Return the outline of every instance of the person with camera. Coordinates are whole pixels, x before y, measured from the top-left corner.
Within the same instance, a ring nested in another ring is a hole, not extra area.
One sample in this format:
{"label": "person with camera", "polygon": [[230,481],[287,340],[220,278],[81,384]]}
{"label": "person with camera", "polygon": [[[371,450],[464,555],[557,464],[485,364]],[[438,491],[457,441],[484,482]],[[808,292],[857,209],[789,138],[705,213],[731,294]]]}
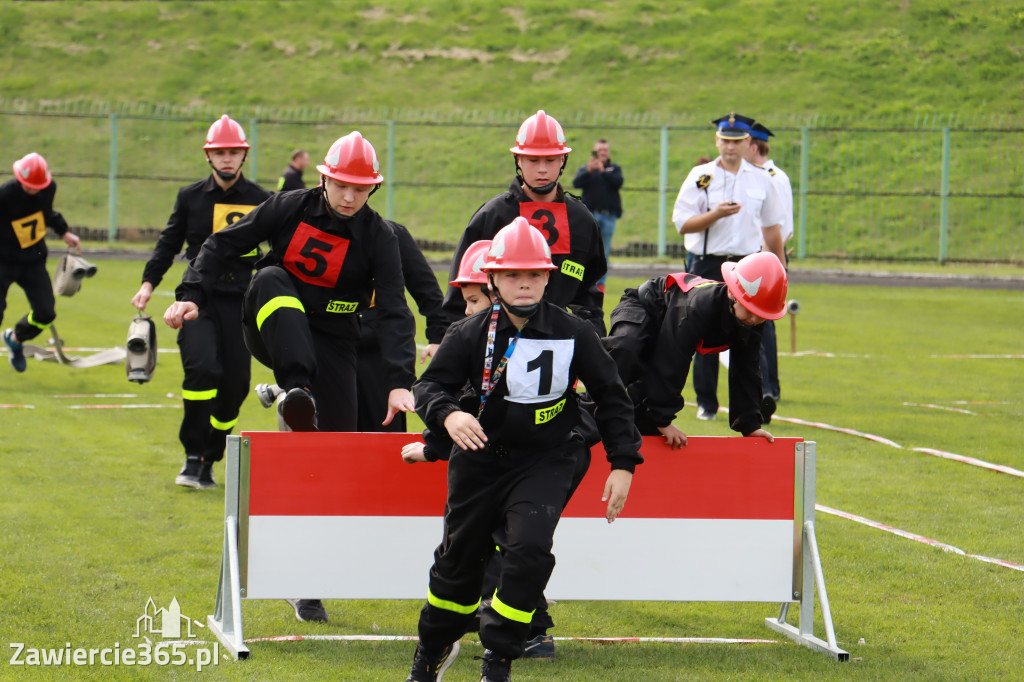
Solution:
{"label": "person with camera", "polygon": [[[602,138],[596,141],[587,164],[580,168],[573,180],[573,187],[582,190],[582,201],[595,217],[601,233],[606,261],[610,259],[612,239],[616,228],[617,221],[622,215],[620,191],[624,181],[621,167],[610,159],[610,145],[606,139]],[[598,281],[599,286],[604,286],[607,274]]]}
{"label": "person with camera", "polygon": [[[684,240],[688,254],[687,272],[715,281],[723,281],[721,266],[726,262],[736,262],[763,249],[772,253],[784,264],[785,258],[780,226],[783,220],[783,204],[769,175],[743,158],[749,145],[753,119],[734,113],[711,121],[716,130],[715,142],[720,155],[713,161],[695,166],[684,180],[674,204],[673,221]],[[706,353],[693,359],[693,384],[697,399],[697,419],[714,420],[717,414],[718,353]]]}

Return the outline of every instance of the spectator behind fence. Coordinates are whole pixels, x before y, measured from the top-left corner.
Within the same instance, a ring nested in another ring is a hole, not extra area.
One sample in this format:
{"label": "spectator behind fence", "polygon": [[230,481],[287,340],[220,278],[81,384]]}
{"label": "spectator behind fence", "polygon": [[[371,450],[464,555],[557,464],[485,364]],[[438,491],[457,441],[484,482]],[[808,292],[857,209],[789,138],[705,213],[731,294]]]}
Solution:
{"label": "spectator behind fence", "polygon": [[[751,132],[751,143],[745,156],[747,161],[762,168],[769,174],[779,193],[784,209],[784,214],[781,229],[784,250],[794,231],[792,186],[788,175],[769,158],[771,149],[768,139],[774,133],[758,122],[754,122]],[[766,416],[766,423],[770,423],[770,417],[774,413],[781,394],[778,370],[776,329],[773,320],[768,320],[764,325],[761,359],[762,389],[762,414]],[[788,269],[788,252],[785,262]]]}
{"label": "spectator behind fence", "polygon": [[[622,215],[620,191],[624,181],[621,167],[610,159],[610,146],[607,140],[602,138],[596,141],[587,164],[579,169],[573,181],[573,186],[582,190],[582,201],[595,216],[601,233],[606,261],[610,261],[611,245],[617,221]],[[607,274],[599,280],[598,284],[604,286]]]}
{"label": "spectator behind fence", "polygon": [[44,237],[48,227],[61,237],[70,249],[80,249],[80,238],[70,232],[67,223],[61,214],[52,209],[57,187],[45,159],[34,151],[13,163],[14,178],[0,185],[0,224],[11,227],[0,230],[0,322],[6,307],[7,293],[11,284],[18,284],[24,291],[31,311],[21,318],[13,328],[3,331],[3,338],[9,354],[8,359],[15,372],[24,372],[27,367],[23,344],[39,335],[56,318],[54,290],[45,264],[48,252]]}
{"label": "spectator behind fence", "polygon": [[278,181],[277,190],[279,192],[301,189],[305,189],[306,186],[302,178],[303,172],[308,166],[309,162],[309,155],[307,151],[301,149],[297,149],[292,152],[290,164],[282,173]]}
{"label": "spectator behind fence", "polygon": [[[749,144],[752,119],[732,113],[711,122],[717,128],[715,141],[720,155],[715,161],[693,167],[681,187],[673,209],[673,222],[684,237],[688,254],[687,271],[711,280],[722,281],[721,265],[728,261],[738,261],[745,256],[760,251],[763,244],[783,262],[784,256],[780,225],[783,213],[777,190],[768,175],[745,160],[744,155]],[[718,353],[709,353],[695,358],[693,365],[693,385],[697,398],[697,418],[704,420],[717,419]]]}
{"label": "spectator behind fence", "polygon": [[[182,383],[183,413],[179,436],[185,455],[185,462],[175,481],[176,485],[200,489],[215,488],[212,465],[223,458],[226,440],[238,419],[240,409],[249,390],[251,362],[243,340],[240,324],[243,297],[260,254],[255,250],[227,261],[222,275],[212,287],[206,304],[198,317],[182,327],[177,336],[184,376]],[[183,246],[188,261],[196,257],[208,236],[233,224],[270,196],[270,192],[245,178],[241,170],[250,148],[243,128],[225,114],[209,128],[203,148],[211,173],[207,178],[179,189],[172,212],[144,269],[140,288],[130,302],[142,312]]]}

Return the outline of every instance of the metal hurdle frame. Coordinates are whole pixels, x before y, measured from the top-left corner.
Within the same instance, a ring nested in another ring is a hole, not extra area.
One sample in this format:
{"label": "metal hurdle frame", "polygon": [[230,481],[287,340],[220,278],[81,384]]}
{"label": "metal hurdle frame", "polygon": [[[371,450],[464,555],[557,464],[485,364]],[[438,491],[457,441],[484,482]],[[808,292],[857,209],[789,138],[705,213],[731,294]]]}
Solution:
{"label": "metal hurdle frame", "polygon": [[[794,482],[793,601],[782,603],[778,618],[765,618],[766,626],[796,642],[841,662],[849,660],[849,654],[837,644],[821,561],[815,534],[816,442],[795,443]],[[240,508],[248,508],[248,480],[242,480],[245,468],[241,466],[242,450],[249,450],[250,440],[244,436],[229,436],[226,453],[224,535],[223,552],[214,614],[207,617],[208,627],[236,660],[249,658],[250,652],[243,638],[241,602],[245,597],[241,569],[245,563],[240,554],[246,543],[242,536],[247,528],[247,519],[240,519]],[[820,603],[826,638],[822,640],[814,634],[815,594]],[[797,626],[786,622],[789,608],[792,603],[799,603]]]}

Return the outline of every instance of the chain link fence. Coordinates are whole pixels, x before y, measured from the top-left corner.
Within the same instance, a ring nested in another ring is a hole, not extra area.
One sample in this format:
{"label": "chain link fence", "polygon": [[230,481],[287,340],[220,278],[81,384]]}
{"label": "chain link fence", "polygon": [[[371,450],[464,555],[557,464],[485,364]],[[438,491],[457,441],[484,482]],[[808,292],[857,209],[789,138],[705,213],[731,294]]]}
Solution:
{"label": "chain link fence", "polygon": [[[852,120],[816,116],[764,122],[775,132],[771,155],[793,183],[796,234],[790,244],[794,257],[908,261],[1024,263],[1024,126],[1020,120],[1001,118],[924,117],[905,119]],[[519,123],[533,112],[460,112],[242,108],[228,113],[243,125],[253,146],[243,172],[271,190],[295,148],[306,148],[317,163],[335,139],[357,129],[376,146],[386,181],[371,203],[383,215],[406,225],[427,249],[451,251],[474,210],[513,181],[512,145]],[[170,213],[178,187],[206,177],[210,171],[201,148],[208,126],[224,112],[210,109],[100,103],[32,103],[0,99],[0,138],[12,161],[33,150],[45,155],[60,187],[56,205],[74,227],[91,238],[110,240],[154,240]],[[613,256],[682,258],[682,240],[671,223],[672,206],[681,182],[700,156],[716,157],[713,131],[705,117],[661,117],[649,114],[605,115],[551,113],[560,119],[573,151],[561,181],[566,189],[597,138],[607,138],[626,179],[622,194],[624,209],[613,243]],[[307,185],[319,179],[312,165],[306,172]]]}

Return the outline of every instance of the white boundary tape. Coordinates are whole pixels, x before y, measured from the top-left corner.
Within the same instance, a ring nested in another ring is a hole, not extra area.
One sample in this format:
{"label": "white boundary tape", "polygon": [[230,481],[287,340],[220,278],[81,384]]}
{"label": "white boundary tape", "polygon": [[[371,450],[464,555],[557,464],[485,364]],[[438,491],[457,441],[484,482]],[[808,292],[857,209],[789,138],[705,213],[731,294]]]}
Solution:
{"label": "white boundary tape", "polygon": [[67,409],[157,409],[161,408],[182,409],[183,406],[179,404],[174,405],[162,404],[129,404],[121,405],[98,404],[94,405],[69,405]]}
{"label": "white boundary tape", "polygon": [[819,504],[815,504],[815,510],[856,522],[918,542],[940,548],[945,551],[981,561],[994,564],[1024,572],[1024,565],[1019,564],[999,559],[968,553],[958,548],[927,537],[906,531],[860,516]]}
{"label": "white boundary tape", "polygon": [[[553,637],[557,641],[577,641],[598,644],[641,643],[682,643],[705,644],[779,644],[778,640],[761,639],[712,638],[700,637]],[[244,639],[245,643],[262,642],[312,641],[418,641],[418,636],[402,635],[281,635]],[[474,640],[468,640],[469,643],[480,644]]]}

